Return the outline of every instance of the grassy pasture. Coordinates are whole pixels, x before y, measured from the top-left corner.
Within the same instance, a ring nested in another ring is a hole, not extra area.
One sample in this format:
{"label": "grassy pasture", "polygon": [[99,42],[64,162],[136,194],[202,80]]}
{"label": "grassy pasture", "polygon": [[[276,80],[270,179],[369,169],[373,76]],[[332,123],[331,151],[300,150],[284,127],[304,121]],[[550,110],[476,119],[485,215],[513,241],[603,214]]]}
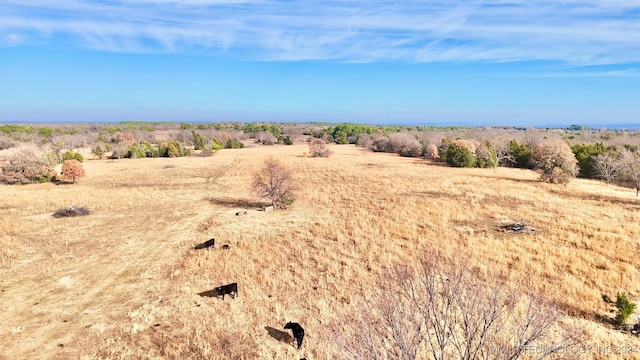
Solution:
{"label": "grassy pasture", "polygon": [[[537,182],[537,173],[516,169],[462,169],[446,167],[421,159],[366,152],[352,146],[332,146],[330,158],[305,158],[306,144],[225,150],[207,158],[92,160],[83,163],[87,176],[73,185],[44,184],[0,187],[0,359],[131,358],[202,358],[325,359],[337,357],[330,345],[328,322],[353,310],[356,299],[368,295],[383,267],[408,262],[436,249],[452,256],[468,256],[468,265],[480,271],[497,269],[503,279],[530,278],[537,290],[558,292],[562,305],[589,334],[589,346],[640,345],[639,339],[613,329],[599,317],[611,315],[600,295],[627,292],[632,300],[640,298],[640,211],[640,202],[630,190],[590,180],[575,180],[565,187]],[[261,203],[250,191],[251,176],[267,156],[275,156],[292,169],[300,185],[298,199],[288,211],[258,212]],[[198,293],[229,282],[239,283],[239,298],[225,300],[201,297]],[[302,350],[296,350],[282,328],[287,321],[301,322],[307,333]],[[93,214],[79,218],[52,218],[53,211],[69,205],[87,206]],[[498,225],[521,220],[537,229],[533,234],[509,234],[496,231]],[[194,251],[192,246],[215,236],[217,249]],[[230,244],[228,252],[218,249],[221,244]],[[236,216],[236,212],[246,209],[248,214]]]}

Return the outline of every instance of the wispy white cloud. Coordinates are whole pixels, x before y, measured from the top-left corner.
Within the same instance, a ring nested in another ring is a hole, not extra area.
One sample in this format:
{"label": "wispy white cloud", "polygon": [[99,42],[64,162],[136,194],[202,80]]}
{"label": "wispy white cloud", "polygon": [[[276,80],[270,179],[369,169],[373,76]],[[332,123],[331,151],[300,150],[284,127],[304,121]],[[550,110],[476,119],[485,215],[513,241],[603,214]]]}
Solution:
{"label": "wispy white cloud", "polygon": [[571,69],[571,71],[566,70],[549,69],[543,72],[523,73],[517,73],[510,75],[514,77],[527,78],[601,78],[625,80],[630,79],[635,81],[640,78],[640,69],[628,68],[612,70],[601,69],[599,66],[594,69],[587,67],[583,67],[578,70]]}
{"label": "wispy white cloud", "polygon": [[21,44],[70,45],[117,52],[151,52],[208,53],[234,59],[267,60],[316,60],[354,62],[395,61],[409,62],[468,61],[498,62],[509,61],[551,60],[580,65],[630,63],[640,62],[640,0],[510,0],[453,0],[449,1],[427,0],[312,0],[302,1],[268,0],[5,0],[0,5],[0,46],[17,46]]}

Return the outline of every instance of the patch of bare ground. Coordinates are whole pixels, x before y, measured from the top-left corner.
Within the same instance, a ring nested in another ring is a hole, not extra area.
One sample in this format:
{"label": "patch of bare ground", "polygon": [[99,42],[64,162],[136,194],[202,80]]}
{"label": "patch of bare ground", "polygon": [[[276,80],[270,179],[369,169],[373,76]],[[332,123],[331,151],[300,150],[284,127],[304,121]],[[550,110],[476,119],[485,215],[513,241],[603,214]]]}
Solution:
{"label": "patch of bare ground", "polygon": [[[564,321],[586,325],[590,345],[640,345],[638,338],[614,329],[601,317],[613,316],[600,296],[625,291],[633,298],[640,296],[638,245],[640,217],[636,207],[640,202],[630,190],[579,179],[565,187],[538,183],[535,172],[512,169],[455,169],[388,154],[366,153],[353,146],[332,146],[329,158],[302,158],[306,144],[224,150],[211,157],[85,161],[86,177],[73,186],[56,187],[52,184],[0,187],[0,304],[0,353],[7,358],[88,358],[296,359],[325,359],[339,357],[330,343],[329,322],[355,312],[355,299],[369,295],[382,269],[397,263],[411,263],[425,253],[438,250],[453,257],[471,253],[466,263],[479,272],[491,268],[504,280],[528,277],[536,290],[560,292],[560,305],[574,317]],[[251,175],[267,156],[275,156],[291,168],[302,188],[290,210],[263,212],[250,190]],[[297,350],[282,328],[287,321],[301,322],[307,333],[301,350]],[[231,282],[238,282],[238,298],[201,297],[197,294]],[[69,203],[90,208],[90,216],[56,219],[49,215]],[[510,222],[524,222],[537,230],[526,234],[499,232],[498,227]],[[193,250],[193,246],[215,236],[214,249]],[[222,244],[230,244],[230,250],[220,250]],[[594,353],[586,358],[606,358]]]}

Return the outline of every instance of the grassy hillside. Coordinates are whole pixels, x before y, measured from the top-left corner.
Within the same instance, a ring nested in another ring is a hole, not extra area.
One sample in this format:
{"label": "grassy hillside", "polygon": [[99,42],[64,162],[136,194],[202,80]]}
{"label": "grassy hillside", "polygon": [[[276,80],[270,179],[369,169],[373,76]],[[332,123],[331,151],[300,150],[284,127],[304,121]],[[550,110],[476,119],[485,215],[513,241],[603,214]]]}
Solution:
{"label": "grassy hillside", "polygon": [[[315,359],[336,358],[328,328],[332,320],[354,312],[356,300],[371,292],[383,268],[397,263],[411,263],[433,250],[467,258],[470,268],[497,270],[504,278],[529,277],[537,291],[557,291],[561,296],[561,306],[586,328],[591,346],[626,345],[640,346],[638,338],[613,329],[602,317],[613,317],[600,295],[627,292],[633,301],[640,296],[639,266],[640,202],[630,190],[587,180],[574,180],[567,187],[540,183],[533,171],[502,168],[496,170],[448,168],[423,159],[405,158],[390,154],[367,153],[351,145],[333,146],[330,158],[305,158],[306,145],[293,145],[224,150],[212,157],[84,161],[87,176],[74,185],[0,186],[0,358],[214,358]],[[251,176],[267,156],[275,156],[292,169],[300,185],[298,199],[288,211],[258,212],[261,202],[250,193]],[[297,351],[280,332],[287,321],[300,322],[308,332],[302,349]],[[198,293],[231,282],[239,283],[239,295],[235,300],[200,297]],[[51,215],[56,209],[74,204],[89,207],[93,213],[87,217],[54,219]],[[512,234],[496,231],[501,224],[521,220],[538,230],[530,234]],[[193,246],[215,236],[217,249],[194,251]],[[218,249],[221,244],[230,244],[228,252]],[[237,216],[236,212],[246,209],[248,214]]]}

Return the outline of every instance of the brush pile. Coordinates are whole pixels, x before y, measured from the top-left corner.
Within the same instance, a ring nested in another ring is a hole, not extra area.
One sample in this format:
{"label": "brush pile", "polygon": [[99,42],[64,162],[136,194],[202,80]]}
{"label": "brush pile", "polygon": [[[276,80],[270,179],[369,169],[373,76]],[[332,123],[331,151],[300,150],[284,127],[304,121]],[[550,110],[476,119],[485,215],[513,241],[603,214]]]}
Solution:
{"label": "brush pile", "polygon": [[501,231],[511,233],[527,233],[531,232],[536,231],[536,229],[525,224],[526,223],[520,222],[515,222],[515,223],[504,225],[500,227]]}
{"label": "brush pile", "polygon": [[73,206],[65,207],[61,208],[55,211],[53,215],[55,218],[68,217],[85,216],[90,214],[90,210],[88,209],[89,208],[72,205]]}

